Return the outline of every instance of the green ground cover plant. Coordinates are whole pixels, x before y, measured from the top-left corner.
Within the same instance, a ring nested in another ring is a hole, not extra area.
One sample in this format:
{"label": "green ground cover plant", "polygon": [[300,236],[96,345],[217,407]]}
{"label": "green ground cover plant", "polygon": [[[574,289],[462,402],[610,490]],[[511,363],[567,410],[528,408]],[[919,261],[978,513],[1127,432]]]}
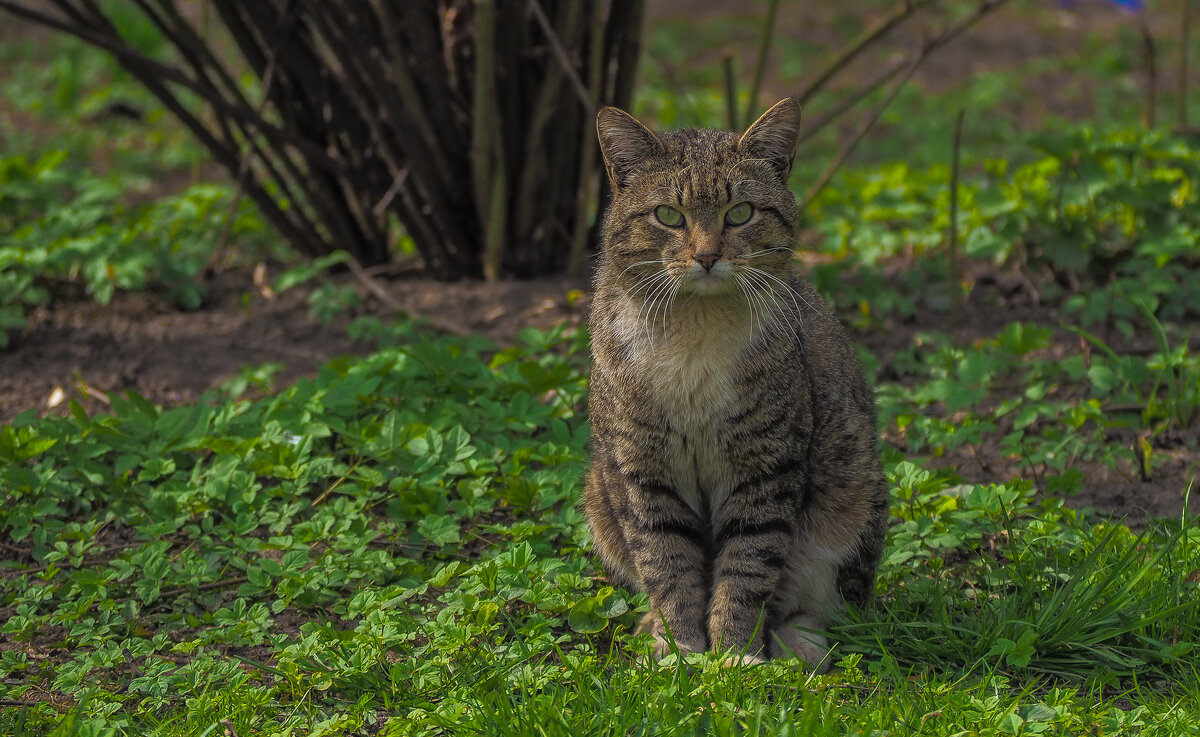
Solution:
{"label": "green ground cover plant", "polygon": [[[0,521],[5,538],[32,553],[3,572],[5,698],[36,704],[2,712],[8,732],[87,734],[197,734],[225,720],[240,734],[472,733],[839,734],[892,730],[918,734],[1074,734],[1080,728],[1110,734],[1177,734],[1198,720],[1193,660],[1200,630],[1196,601],[1200,530],[1187,519],[1134,533],[1119,524],[1089,522],[1057,501],[1037,499],[1027,481],[968,485],[950,471],[930,472],[892,449],[886,463],[896,502],[876,609],[850,613],[834,630],[838,666],[830,676],[814,677],[783,663],[730,671],[707,654],[647,663],[646,644],[629,634],[646,599],[607,585],[588,555],[588,532],[576,504],[585,451],[585,334],[527,331],[521,346],[500,349],[484,340],[434,336],[413,325],[363,319],[353,329],[382,345],[369,357],[331,361],[315,379],[255,401],[213,394],[198,404],[164,410],[135,396],[113,397],[113,414],[38,420],[30,411],[0,431],[0,483],[7,494]],[[979,351],[1007,367],[1045,335],[1015,325]],[[888,423],[906,409],[886,383],[880,399]],[[968,408],[988,400],[987,393],[955,400]]]}
{"label": "green ground cover plant", "polygon": [[[1017,270],[1053,319],[1022,318],[970,341],[931,327],[893,351],[861,349],[876,384],[893,518],[872,609],[848,612],[832,629],[834,669],[817,677],[781,661],[734,669],[703,653],[651,662],[646,642],[631,634],[646,598],[612,586],[597,567],[578,502],[586,453],[587,333],[568,328],[524,332],[515,346],[439,334],[411,320],[356,319],[350,332],[373,346],[366,356],[336,358],[291,388],[268,389],[279,364],[251,366],[194,404],[160,407],[135,394],[112,395],[110,411],[44,417],[29,410],[0,429],[0,734],[27,735],[651,735],[1185,735],[1200,732],[1200,525],[1186,514],[1134,527],[1066,504],[1097,475],[1158,479],[1168,463],[1191,459],[1176,490],[1184,506],[1194,488],[1200,373],[1194,338],[1200,316],[1200,154],[1191,140],[1135,127],[1125,96],[1135,36],[1123,32],[1115,45],[1095,41],[1105,123],[1018,134],[1008,122],[979,117],[959,185],[957,229],[968,269],[954,275],[948,250],[950,99],[982,112],[1010,97],[1012,78],[1037,67],[985,74],[961,97],[903,90],[881,123],[897,135],[869,140],[805,212],[816,281],[863,337],[910,319],[948,314],[979,270]],[[275,248],[252,207],[232,206],[233,186],[203,183],[147,193],[145,181],[194,167],[196,149],[159,122],[162,112],[97,53],[67,42],[48,73],[34,44],[3,46],[6,98],[35,120],[64,122],[52,146],[23,131],[0,157],[0,343],[22,331],[30,311],[70,286],[104,303],[121,290],[154,289],[183,309],[203,302],[201,273],[226,235],[242,257],[271,253],[288,264],[275,289],[307,283],[339,258],[303,264]],[[679,125],[722,120],[718,65],[672,81],[651,57],[641,111]],[[119,100],[141,108],[152,132],[140,143],[103,143],[113,133],[94,117]],[[322,320],[357,303],[354,290],[322,283],[309,302]],[[651,31],[651,45],[669,66],[682,45],[704,43],[669,23]],[[809,182],[824,163],[798,162],[797,182]],[[109,146],[118,151],[104,169],[86,159]]]}
{"label": "green ground cover plant", "polygon": [[188,310],[199,307],[206,291],[197,276],[211,261],[224,239],[238,238],[241,256],[268,252],[263,242],[265,228],[253,209],[243,202],[235,203],[232,188],[221,184],[198,184],[145,204],[129,207],[122,202],[125,191],[119,178],[97,176],[65,166],[66,151],[52,151],[31,161],[20,155],[0,158],[0,347],[7,345],[11,333],[20,333],[30,308],[50,303],[56,290],[78,284],[100,304],[109,304],[116,290],[135,291],[154,289],[170,302]]}

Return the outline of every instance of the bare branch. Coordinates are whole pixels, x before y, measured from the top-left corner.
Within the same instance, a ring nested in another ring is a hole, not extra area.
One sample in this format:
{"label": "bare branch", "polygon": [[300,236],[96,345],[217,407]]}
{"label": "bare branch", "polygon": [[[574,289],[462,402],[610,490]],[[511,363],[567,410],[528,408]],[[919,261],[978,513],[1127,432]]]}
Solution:
{"label": "bare branch", "polygon": [[554,30],[552,25],[542,9],[538,0],[529,0],[529,6],[530,10],[546,37],[563,72],[571,82],[577,96],[585,110],[590,112],[593,108],[588,91],[579,77],[570,58]]}
{"label": "bare branch", "polygon": [[865,50],[885,37],[901,23],[918,10],[930,4],[933,0],[904,0],[903,5],[890,15],[865,32],[824,68],[808,86],[793,95],[803,104],[820,90],[839,72],[846,67]]}

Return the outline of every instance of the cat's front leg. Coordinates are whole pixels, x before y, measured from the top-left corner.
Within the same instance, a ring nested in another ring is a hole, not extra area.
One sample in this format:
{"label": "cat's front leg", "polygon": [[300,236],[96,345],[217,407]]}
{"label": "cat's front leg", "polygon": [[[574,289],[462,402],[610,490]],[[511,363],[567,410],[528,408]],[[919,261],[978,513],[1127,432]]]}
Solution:
{"label": "cat's front leg", "polygon": [[705,540],[701,520],[673,489],[664,483],[644,482],[631,484],[628,490],[629,514],[623,525],[639,582],[650,598],[651,610],[643,619],[639,631],[654,635],[656,655],[661,657],[670,652],[672,640],[680,652],[702,652],[707,649],[706,624],[707,600]]}
{"label": "cat's front leg", "polygon": [[770,627],[768,604],[778,587],[790,551],[795,541],[797,526],[794,491],[789,479],[769,470],[754,474],[735,485],[721,507],[714,523],[714,540],[713,593],[707,622],[709,638],[714,648],[744,652],[751,656],[764,655]]}

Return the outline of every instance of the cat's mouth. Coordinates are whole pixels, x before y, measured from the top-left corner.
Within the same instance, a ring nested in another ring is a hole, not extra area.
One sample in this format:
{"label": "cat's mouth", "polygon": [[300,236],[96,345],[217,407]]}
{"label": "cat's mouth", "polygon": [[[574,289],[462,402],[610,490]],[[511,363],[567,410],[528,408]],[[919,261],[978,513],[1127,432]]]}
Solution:
{"label": "cat's mouth", "polygon": [[683,291],[695,294],[721,294],[735,291],[734,274],[730,265],[726,262],[718,262],[706,271],[699,263],[694,264],[682,274],[682,285]]}

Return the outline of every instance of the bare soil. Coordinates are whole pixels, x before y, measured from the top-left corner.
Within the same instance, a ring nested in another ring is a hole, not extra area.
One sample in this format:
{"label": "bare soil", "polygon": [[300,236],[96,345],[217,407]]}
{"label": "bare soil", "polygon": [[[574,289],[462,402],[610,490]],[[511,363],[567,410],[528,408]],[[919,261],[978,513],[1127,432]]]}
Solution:
{"label": "bare soil", "polygon": [[[212,276],[207,283],[209,294],[201,310],[182,311],[152,293],[118,293],[109,305],[101,306],[77,289],[60,289],[50,308],[38,308],[8,350],[0,351],[0,422],[9,423],[22,411],[34,409],[40,414],[66,413],[68,398],[77,400],[90,411],[102,411],[107,403],[106,394],[133,391],[157,403],[172,405],[190,402],[237,375],[242,368],[273,362],[285,365],[272,379],[277,387],[287,386],[302,376],[314,375],[319,365],[338,355],[366,353],[372,346],[350,340],[346,328],[361,313],[395,318],[395,310],[379,301],[348,274],[331,276],[334,281],[359,285],[365,299],[363,307],[324,323],[310,314],[305,287],[274,295],[256,285],[251,269],[235,269]],[[424,317],[436,329],[451,333],[484,335],[502,343],[511,343],[523,327],[549,328],[565,319],[581,322],[586,298],[570,294],[586,287],[584,280],[559,277],[519,282],[464,282],[445,284],[412,274],[389,282],[373,278],[407,314]]]}
{"label": "bare soil", "polygon": [[[426,319],[432,329],[459,334],[485,335],[501,345],[513,343],[524,326],[547,329],[565,321],[582,325],[589,302],[586,279],[550,278],[532,281],[439,283],[415,274],[373,278],[373,289],[347,274],[332,278],[359,288],[363,306],[324,324],[309,314],[304,287],[269,297],[256,285],[251,270],[230,270],[211,277],[206,305],[194,312],[181,312],[152,294],[119,293],[111,304],[102,308],[81,292],[59,294],[53,308],[39,310],[11,349],[0,353],[0,422],[10,422],[20,413],[30,409],[41,415],[67,413],[67,399],[75,399],[91,412],[104,412],[108,393],[135,392],[157,403],[172,405],[193,401],[247,367],[275,361],[286,367],[273,377],[276,387],[287,386],[335,356],[368,352],[372,346],[349,340],[345,328],[356,315],[371,314],[384,319],[397,319],[396,303],[408,314]],[[955,314],[921,305],[912,318],[887,320],[879,329],[853,332],[854,339],[869,349],[880,363],[880,380],[896,380],[892,363],[899,352],[913,349],[919,333],[943,332],[959,343],[971,344],[992,337],[1012,321],[1058,326],[1062,316],[1054,306],[1043,305],[1019,276],[981,270],[967,304]],[[1152,518],[1180,516],[1185,492],[1200,466],[1200,429],[1174,430],[1155,440],[1156,464],[1149,478],[1142,478],[1135,465],[1115,471],[1098,462],[1076,464],[1086,478],[1084,490],[1067,503],[1138,526]],[[929,460],[929,465],[953,467],[967,482],[990,482],[1024,476],[1041,484],[1041,471],[1023,465],[992,442]],[[1075,335],[1058,329],[1048,355],[1061,358],[1086,350]],[[1136,432],[1113,432],[1108,439],[1129,449],[1137,446]],[[1150,342],[1121,345],[1124,350],[1150,352]],[[1200,515],[1200,500],[1191,499],[1190,513]],[[388,305],[378,297],[378,289],[386,293]]]}

